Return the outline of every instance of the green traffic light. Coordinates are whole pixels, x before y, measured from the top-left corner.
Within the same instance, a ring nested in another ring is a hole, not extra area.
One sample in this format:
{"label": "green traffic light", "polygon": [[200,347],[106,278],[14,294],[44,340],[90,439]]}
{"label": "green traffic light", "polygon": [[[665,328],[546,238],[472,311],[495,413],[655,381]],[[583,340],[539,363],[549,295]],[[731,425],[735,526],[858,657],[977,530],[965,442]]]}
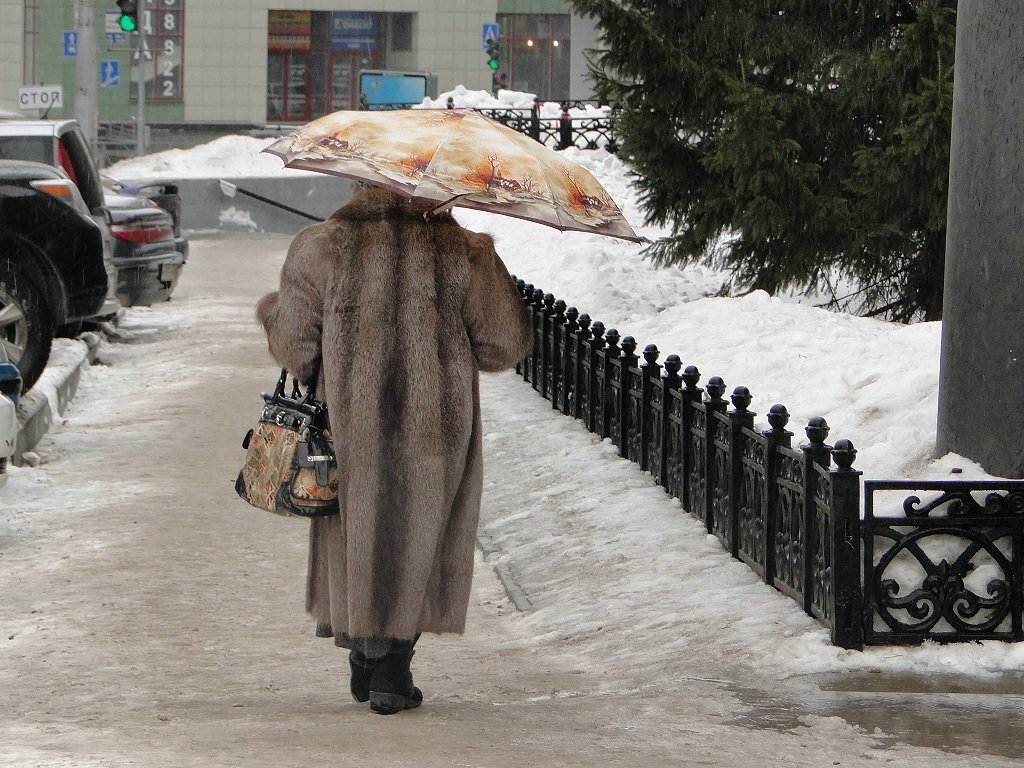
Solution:
{"label": "green traffic light", "polygon": [[493,70],[497,70],[499,66],[499,62],[495,59],[490,59],[488,62],[488,66]]}
{"label": "green traffic light", "polygon": [[131,16],[123,14],[119,18],[118,22],[121,29],[126,32],[134,32],[137,28],[136,20]]}

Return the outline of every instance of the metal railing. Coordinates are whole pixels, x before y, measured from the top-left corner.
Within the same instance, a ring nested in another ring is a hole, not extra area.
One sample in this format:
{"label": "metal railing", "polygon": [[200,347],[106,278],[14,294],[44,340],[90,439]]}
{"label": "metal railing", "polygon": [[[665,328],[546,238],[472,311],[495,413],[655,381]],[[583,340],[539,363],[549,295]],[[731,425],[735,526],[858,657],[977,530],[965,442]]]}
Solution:
{"label": "metal railing", "polygon": [[[541,103],[536,100],[530,109],[521,108],[481,107],[475,110],[554,149],[563,150],[572,147],[580,149],[605,149],[610,152],[617,152],[619,147],[614,130],[615,109],[610,107],[607,115],[573,116],[569,110],[582,108],[587,105],[600,106],[598,102],[576,100],[559,102],[562,113],[557,117],[541,117]],[[376,110],[405,109],[411,106],[407,104],[375,104],[370,108]],[[452,102],[447,108],[455,108]]]}
{"label": "metal railing", "polygon": [[[803,429],[807,441],[794,447],[787,407],[777,403],[767,410],[768,429],[755,429],[750,390],[735,386],[727,401],[725,381],[713,375],[702,388],[700,371],[673,353],[663,358],[653,343],[637,354],[637,342],[522,280],[516,281],[533,320],[534,347],[516,370],[554,409],[580,420],[587,429],[617,446],[621,457],[634,461],[713,534],[726,550],[829,629],[832,643],[846,648],[924,641],[1024,640],[1024,481],[864,481],[864,516],[860,504],[861,472],[853,467],[857,451],[849,439],[826,444],[830,429],[824,417],[811,418]],[[898,491],[934,492],[925,502],[915,495],[897,498]]]}

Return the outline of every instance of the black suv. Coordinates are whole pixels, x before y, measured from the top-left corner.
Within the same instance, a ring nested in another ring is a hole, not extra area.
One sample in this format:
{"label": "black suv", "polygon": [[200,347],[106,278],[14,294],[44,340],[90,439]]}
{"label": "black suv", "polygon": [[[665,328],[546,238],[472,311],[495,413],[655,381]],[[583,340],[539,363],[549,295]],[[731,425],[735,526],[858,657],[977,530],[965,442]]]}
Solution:
{"label": "black suv", "polygon": [[9,358],[19,368],[26,389],[35,382],[47,362],[53,336],[59,329],[99,315],[108,308],[113,269],[100,227],[90,214],[78,188],[60,170],[45,164],[14,160],[0,160],[0,338]]}

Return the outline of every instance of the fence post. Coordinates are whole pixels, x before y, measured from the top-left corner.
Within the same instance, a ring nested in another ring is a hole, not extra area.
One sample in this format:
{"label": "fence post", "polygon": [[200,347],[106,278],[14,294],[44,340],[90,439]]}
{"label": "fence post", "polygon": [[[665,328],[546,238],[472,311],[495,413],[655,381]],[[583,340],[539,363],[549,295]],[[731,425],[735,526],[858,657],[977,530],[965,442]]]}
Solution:
{"label": "fence post", "polygon": [[530,124],[529,133],[530,137],[539,142],[540,140],[540,101],[538,97],[535,97],[531,109]]}
{"label": "fence post", "polygon": [[[643,351],[644,363],[639,367],[641,377],[640,404],[636,412],[639,418],[639,423],[633,427],[637,442],[633,460],[637,462],[642,470],[647,471],[650,465],[649,446],[651,445],[652,431],[650,406],[653,395],[655,380],[660,380],[662,367],[657,361],[660,351],[655,344],[647,344]],[[662,419],[664,419],[664,402],[662,402]]]}
{"label": "fence post", "polygon": [[530,382],[535,390],[540,391],[543,378],[544,362],[544,328],[545,324],[544,291],[539,288],[535,288],[533,294],[533,337],[534,341],[532,354],[533,362],[533,374]]}
{"label": "fence post", "polygon": [[687,365],[681,377],[686,387],[681,391],[682,401],[681,427],[682,451],[682,494],[680,498],[685,510],[695,516],[699,516],[700,510],[687,508],[693,490],[691,486],[691,476],[695,464],[704,459],[694,455],[692,436],[691,434],[694,415],[693,405],[701,400],[703,394],[698,385],[701,375],[697,367],[693,365]]}
{"label": "fence post", "polygon": [[737,386],[730,397],[734,409],[730,414],[729,461],[729,501],[727,509],[728,540],[731,556],[738,558],[739,530],[739,502],[742,479],[742,463],[743,455],[742,448],[744,443],[743,429],[753,430],[755,413],[747,409],[753,400],[748,388],[744,386]]}
{"label": "fence post", "polygon": [[553,306],[553,314],[550,318],[548,340],[548,352],[550,359],[548,369],[548,396],[554,409],[560,409],[561,394],[564,387],[564,368],[562,360],[566,322],[566,304],[564,300],[556,299]]}
{"label": "fence post", "polygon": [[[534,387],[542,397],[548,397],[548,386],[552,360],[552,350],[550,349],[549,338],[552,317],[554,313],[554,296],[550,293],[543,293],[538,300],[538,320],[537,333],[535,337],[535,351],[537,351],[538,369]],[[538,289],[538,294],[542,293]]]}
{"label": "fence post", "polygon": [[585,426],[589,429],[588,417],[585,413],[584,405],[587,407],[586,413],[589,414],[589,366],[586,361],[590,348],[589,344],[591,319],[588,313],[581,313],[578,318],[579,328],[575,344],[576,358],[574,368],[574,401],[571,415],[583,421]]}
{"label": "fence post", "polygon": [[713,508],[715,492],[722,479],[716,476],[715,467],[715,442],[714,437],[716,421],[714,417],[714,412],[726,413],[728,405],[723,398],[726,388],[724,380],[718,376],[714,376],[709,379],[705,389],[708,396],[704,402],[706,408],[705,435],[705,454],[702,458],[704,463],[705,479],[705,487],[704,508],[701,512],[708,534],[713,531]]}
{"label": "fence post", "polygon": [[[657,439],[657,444],[660,457],[655,478],[656,482],[669,492],[669,458],[671,454],[669,448],[669,442],[673,433],[670,427],[670,414],[672,399],[672,390],[680,390],[682,382],[679,372],[682,367],[680,357],[675,354],[670,354],[664,361],[664,375],[661,382],[662,413],[661,422],[661,432]],[[681,458],[681,446],[677,446],[678,454]],[[676,488],[677,493],[682,491]]]}
{"label": "fence post", "polygon": [[642,422],[632,408],[631,396],[633,372],[637,367],[638,357],[635,353],[637,344],[633,336],[626,336],[621,340],[620,369],[621,380],[617,406],[619,414],[619,419],[617,423],[619,455],[624,458],[630,458],[631,437]]}
{"label": "fence post", "polygon": [[764,583],[772,585],[775,575],[775,566],[774,545],[779,495],[777,481],[779,458],[778,450],[780,446],[790,448],[792,433],[785,429],[790,419],[790,415],[785,405],[775,404],[769,410],[767,418],[771,428],[763,433],[766,439],[765,474],[765,503],[763,515],[762,545],[764,553]]}
{"label": "fence post", "polygon": [[585,406],[586,413],[583,420],[588,430],[593,433],[597,430],[596,421],[598,413],[602,410],[604,393],[603,388],[598,392],[597,357],[597,351],[603,349],[605,328],[603,322],[594,320],[590,326],[590,337],[587,343],[587,352],[586,356],[587,368],[586,372],[588,397]]}
{"label": "fence post", "polygon": [[[525,289],[526,284],[524,280],[518,278],[514,275],[510,276],[514,282],[519,293],[524,303],[528,305],[528,302],[526,298]],[[525,379],[526,359],[529,355],[529,354],[516,364],[515,369],[516,374],[523,376]]]}
{"label": "fence post", "polygon": [[572,124],[567,103],[562,103],[562,111],[559,121],[559,144],[558,149],[563,150],[568,148],[573,145],[572,130]]}
{"label": "fence post", "polygon": [[846,439],[836,440],[832,456],[838,468],[831,472],[830,507],[832,520],[831,538],[832,594],[834,604],[832,612],[831,643],[840,647],[859,650],[863,648],[864,635],[863,596],[860,564],[861,542],[859,497],[861,472],[852,468],[857,452],[852,442]]}
{"label": "fence post", "polygon": [[562,336],[561,362],[562,366],[562,384],[559,402],[558,406],[563,414],[570,415],[572,411],[573,403],[576,396],[575,392],[576,380],[575,371],[578,358],[578,349],[576,345],[577,335],[579,328],[577,321],[579,313],[576,307],[569,307],[565,313],[566,321]]}
{"label": "fence post", "polygon": [[[531,329],[535,328],[534,286],[530,283],[525,283],[522,288],[523,298],[530,316]],[[522,375],[525,381],[532,382],[534,363],[536,355],[535,350],[532,346],[530,351],[527,355],[524,360]]]}
{"label": "fence post", "polygon": [[594,398],[594,430],[601,439],[612,436],[612,423],[615,417],[614,409],[617,404],[615,394],[615,388],[612,384],[616,367],[620,368],[620,378],[622,374],[622,361],[618,356],[618,331],[610,327],[604,334],[604,346],[597,349],[597,365],[595,371],[601,396]]}
{"label": "fence post", "polygon": [[823,417],[812,417],[804,429],[809,442],[800,446],[804,459],[803,492],[802,491],[803,504],[800,521],[800,539],[803,557],[802,579],[803,591],[803,603],[805,612],[811,615],[814,592],[814,548],[812,544],[816,535],[815,526],[815,490],[818,474],[814,470],[813,465],[829,468],[831,464],[831,454],[832,446],[824,443],[831,429]]}

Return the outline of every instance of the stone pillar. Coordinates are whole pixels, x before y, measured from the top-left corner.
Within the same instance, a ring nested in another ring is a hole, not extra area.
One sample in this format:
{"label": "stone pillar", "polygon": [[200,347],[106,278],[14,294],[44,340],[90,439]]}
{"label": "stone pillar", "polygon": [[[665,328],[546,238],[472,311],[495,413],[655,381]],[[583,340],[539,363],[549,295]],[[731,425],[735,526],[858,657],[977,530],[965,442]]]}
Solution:
{"label": "stone pillar", "polygon": [[940,455],[952,451],[980,463],[989,473],[1009,478],[1024,478],[1024,3],[1019,0],[960,0],[958,10],[939,394],[937,447]]}

